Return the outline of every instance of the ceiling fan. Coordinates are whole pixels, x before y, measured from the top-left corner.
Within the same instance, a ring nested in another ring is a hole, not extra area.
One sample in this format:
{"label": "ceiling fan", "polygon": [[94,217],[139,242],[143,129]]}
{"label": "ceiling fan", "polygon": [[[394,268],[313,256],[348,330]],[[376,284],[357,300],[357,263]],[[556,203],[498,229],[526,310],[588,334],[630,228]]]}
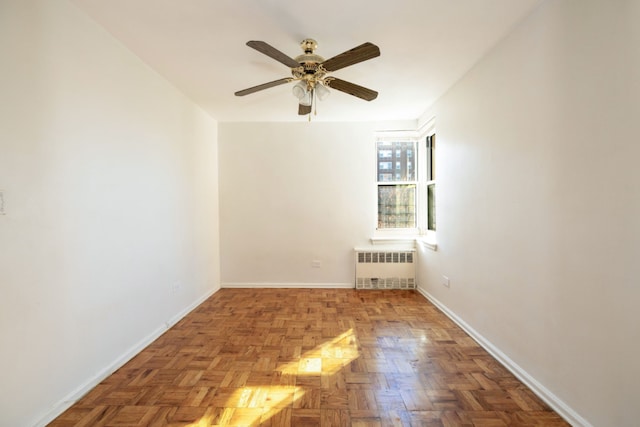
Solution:
{"label": "ceiling fan", "polygon": [[313,52],[317,47],[317,42],[312,39],[305,39],[300,43],[304,53],[294,59],[285,54],[263,41],[250,41],[245,44],[250,47],[291,68],[292,77],[284,78],[235,92],[235,96],[243,96],[262,90],[294,81],[299,82],[291,89],[299,101],[298,115],[306,115],[311,113],[313,103],[315,98],[322,100],[330,93],[327,87],[332,88],[368,101],[375,99],[379,93],[375,91],[326,74],[354,64],[377,57],[381,54],[377,45],[367,42],[326,60]]}

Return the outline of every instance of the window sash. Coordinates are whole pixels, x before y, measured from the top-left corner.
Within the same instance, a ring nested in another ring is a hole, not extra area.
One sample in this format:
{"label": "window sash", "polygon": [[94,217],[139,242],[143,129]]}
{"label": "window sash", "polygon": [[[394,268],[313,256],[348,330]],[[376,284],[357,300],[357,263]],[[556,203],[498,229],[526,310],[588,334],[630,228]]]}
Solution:
{"label": "window sash", "polygon": [[415,161],[417,146],[416,138],[394,138],[385,140],[380,139],[376,142],[377,160],[377,173],[378,225],[377,229],[381,230],[398,229],[417,229],[418,185],[418,172],[415,166]]}
{"label": "window sash", "polygon": [[378,185],[378,229],[401,228],[416,228],[417,224],[416,209],[417,184],[390,184],[386,185]]}

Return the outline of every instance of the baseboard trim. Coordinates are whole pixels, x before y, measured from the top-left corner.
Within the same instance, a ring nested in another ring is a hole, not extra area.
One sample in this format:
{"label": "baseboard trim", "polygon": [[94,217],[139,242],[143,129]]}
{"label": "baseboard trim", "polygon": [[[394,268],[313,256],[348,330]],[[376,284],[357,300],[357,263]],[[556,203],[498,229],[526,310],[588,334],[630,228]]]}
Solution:
{"label": "baseboard trim", "polygon": [[44,427],[68,409],[102,381],[125,364],[179,321],[219,290],[219,288],[208,292],[160,326],[132,347],[121,356],[64,398],[50,409],[47,413],[34,427]]}
{"label": "baseboard trim", "polygon": [[266,288],[270,289],[283,288],[297,288],[306,289],[321,288],[344,289],[355,288],[354,283],[223,283],[220,288]]}
{"label": "baseboard trim", "polygon": [[553,393],[512,360],[487,339],[479,333],[446,306],[422,288],[417,288],[418,292],[433,304],[475,340],[482,347],[495,358],[539,397],[569,423],[575,427],[593,427],[592,425]]}

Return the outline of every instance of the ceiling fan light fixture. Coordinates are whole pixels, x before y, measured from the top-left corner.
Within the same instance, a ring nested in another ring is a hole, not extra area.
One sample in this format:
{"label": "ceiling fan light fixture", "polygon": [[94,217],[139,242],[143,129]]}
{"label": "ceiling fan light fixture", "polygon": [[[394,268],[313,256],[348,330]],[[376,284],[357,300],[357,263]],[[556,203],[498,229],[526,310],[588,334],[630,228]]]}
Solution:
{"label": "ceiling fan light fixture", "polygon": [[293,95],[300,100],[301,100],[306,96],[308,92],[306,83],[304,81],[300,81],[295,85],[293,86],[292,91]]}
{"label": "ceiling fan light fixture", "polygon": [[305,106],[310,106],[312,105],[313,97],[313,91],[307,91],[302,98],[298,98],[300,99],[299,104]]}
{"label": "ceiling fan light fixture", "polygon": [[329,96],[330,92],[322,83],[318,83],[315,87],[315,90],[317,98],[321,101],[325,99]]}

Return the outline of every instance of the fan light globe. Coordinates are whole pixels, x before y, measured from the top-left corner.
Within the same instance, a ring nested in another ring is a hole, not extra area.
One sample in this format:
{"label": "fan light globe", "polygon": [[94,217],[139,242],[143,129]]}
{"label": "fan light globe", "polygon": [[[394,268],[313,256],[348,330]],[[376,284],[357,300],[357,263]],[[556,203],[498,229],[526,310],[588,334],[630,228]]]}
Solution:
{"label": "fan light globe", "polygon": [[328,97],[330,93],[329,89],[328,89],[322,84],[317,84],[315,88],[316,95],[318,99],[322,101]]}
{"label": "fan light globe", "polygon": [[299,104],[305,106],[310,106],[312,105],[313,91],[307,91],[303,97],[301,98],[300,99]]}
{"label": "fan light globe", "polygon": [[295,85],[293,86],[292,91],[293,95],[300,100],[302,100],[308,92],[307,91],[305,82],[301,81]]}

